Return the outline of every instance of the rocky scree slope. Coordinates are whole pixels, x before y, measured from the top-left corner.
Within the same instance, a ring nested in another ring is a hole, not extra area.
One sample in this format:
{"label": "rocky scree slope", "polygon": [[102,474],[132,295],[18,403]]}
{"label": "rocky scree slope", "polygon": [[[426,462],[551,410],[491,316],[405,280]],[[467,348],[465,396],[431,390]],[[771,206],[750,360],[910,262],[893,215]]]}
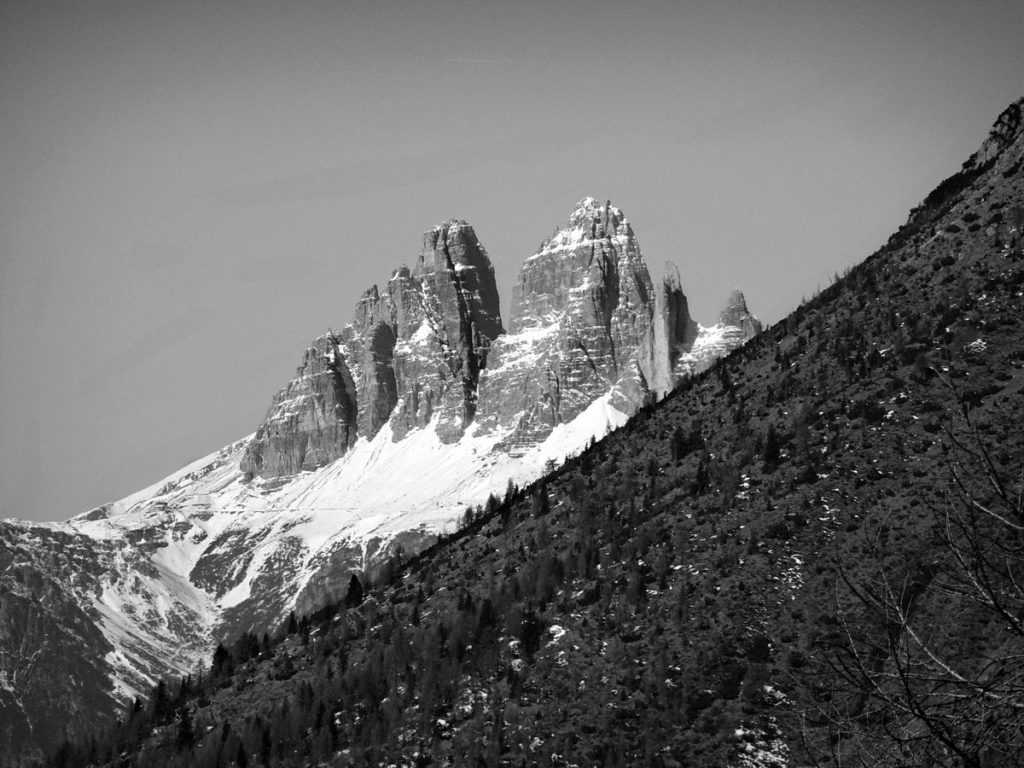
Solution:
{"label": "rocky scree slope", "polygon": [[15,762],[52,742],[54,721],[70,735],[87,733],[163,675],[185,673],[206,657],[218,638],[271,628],[292,609],[306,612],[343,592],[353,571],[362,573],[398,552],[420,550],[461,517],[466,507],[538,476],[548,467],[624,421],[636,408],[757,331],[756,320],[743,311],[728,324],[701,328],[691,319],[676,275],[654,288],[629,222],[618,208],[588,198],[580,202],[566,226],[522,266],[509,333],[503,331],[493,267],[471,226],[451,219],[427,232],[415,268],[398,268],[383,289],[373,286],[359,300],[351,324],[321,336],[305,351],[297,376],[280,391],[254,434],[205,457],[134,495],[58,524],[0,523],[0,609],[12,619],[0,625],[0,745]]}
{"label": "rocky scree slope", "polygon": [[[366,599],[333,605],[261,642],[246,637],[217,655],[207,684],[185,690],[176,706],[111,735],[114,750],[129,745],[129,765],[207,765],[262,761],[281,766],[390,764],[731,766],[838,765],[1020,765],[1023,692],[1017,680],[1024,639],[1017,622],[1024,600],[1013,578],[1021,565],[1019,524],[1024,452],[1024,146],[1018,101],[1001,116],[983,149],[931,193],[883,248],[793,314],[531,487],[489,507],[454,536],[383,574]],[[993,609],[961,576],[964,564],[982,570],[1006,614]],[[104,763],[106,752],[83,745],[63,754],[73,764]]]}

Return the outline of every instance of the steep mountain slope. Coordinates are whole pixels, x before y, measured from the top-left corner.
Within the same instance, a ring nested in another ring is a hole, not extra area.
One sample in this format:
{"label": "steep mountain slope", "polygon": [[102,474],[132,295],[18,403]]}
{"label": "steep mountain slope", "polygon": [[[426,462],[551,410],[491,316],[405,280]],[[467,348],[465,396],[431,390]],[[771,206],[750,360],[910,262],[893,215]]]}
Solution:
{"label": "steep mountain slope", "polygon": [[[60,524],[0,523],[0,558],[10,566],[0,577],[1,608],[13,619],[0,627],[3,722],[10,725],[0,737],[8,755],[29,754],[54,736],[47,730],[55,712],[68,712],[59,727],[70,734],[85,733],[163,675],[187,673],[208,656],[218,638],[270,628],[292,609],[306,613],[343,590],[349,578],[396,554],[420,550],[461,518],[468,505],[480,504],[512,482],[522,484],[624,421],[640,404],[753,334],[757,321],[742,313],[706,330],[695,326],[676,279],[656,297],[631,226],[619,209],[586,198],[568,223],[572,247],[559,250],[548,241],[523,267],[509,334],[503,332],[493,268],[473,229],[463,221],[448,220],[426,233],[416,267],[396,269],[383,291],[374,285],[358,302],[351,325],[321,336],[305,351],[297,376],[280,391],[254,434],[195,462],[143,491]],[[53,679],[68,679],[70,686],[54,691]]]}
{"label": "steep mountain slope", "polygon": [[797,312],[533,486],[482,509],[459,533],[403,564],[382,567],[367,598],[359,583],[349,583],[345,600],[266,638],[246,636],[216,654],[208,680],[165,689],[104,742],[63,751],[68,764],[105,764],[122,749],[128,765],[331,764],[765,766],[814,764],[1013,766],[1024,758],[1018,661],[1024,654],[1019,581],[1022,480],[1024,476],[1024,133],[1021,100],[1001,115],[981,150],[927,197],[887,245]]}

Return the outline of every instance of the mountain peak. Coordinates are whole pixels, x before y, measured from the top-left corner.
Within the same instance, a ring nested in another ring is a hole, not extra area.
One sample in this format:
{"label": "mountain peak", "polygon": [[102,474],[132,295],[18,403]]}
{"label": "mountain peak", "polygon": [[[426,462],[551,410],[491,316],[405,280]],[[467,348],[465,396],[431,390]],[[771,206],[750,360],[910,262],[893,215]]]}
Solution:
{"label": "mountain peak", "polygon": [[625,220],[620,209],[612,205],[610,200],[606,200],[603,204],[596,198],[588,196],[578,201],[569,220],[570,227],[578,225],[586,225],[594,221],[604,220],[608,216],[614,217],[618,220]]}
{"label": "mountain peak", "polygon": [[[450,288],[462,297],[453,295],[455,302],[461,301],[477,329],[487,337],[492,339],[504,332],[500,316],[499,298],[493,266],[488,254],[471,225],[463,219],[448,218],[424,234],[422,250],[418,262],[417,274],[435,283],[435,295],[445,296]],[[453,327],[451,337],[458,335]]]}
{"label": "mountain peak", "polygon": [[564,228],[556,228],[555,232],[541,243],[536,254],[526,261],[551,252],[569,251],[595,240],[619,236],[629,239],[634,235],[629,221],[620,209],[612,205],[609,199],[602,203],[595,198],[588,195],[577,203]]}
{"label": "mountain peak", "polygon": [[725,307],[721,313],[719,321],[721,325],[742,328],[747,338],[751,338],[761,332],[762,324],[754,315],[750,313],[743,292],[738,288],[734,288],[730,293]]}
{"label": "mountain peak", "polygon": [[465,219],[458,217],[446,217],[430,230],[434,232],[439,232],[454,227],[467,227],[472,228]]}
{"label": "mountain peak", "polygon": [[723,314],[733,311],[747,312],[748,310],[743,292],[739,288],[734,287],[728,296],[725,308]]}
{"label": "mountain peak", "polygon": [[666,288],[673,290],[682,290],[682,282],[678,266],[673,260],[665,260],[664,269],[662,281]]}

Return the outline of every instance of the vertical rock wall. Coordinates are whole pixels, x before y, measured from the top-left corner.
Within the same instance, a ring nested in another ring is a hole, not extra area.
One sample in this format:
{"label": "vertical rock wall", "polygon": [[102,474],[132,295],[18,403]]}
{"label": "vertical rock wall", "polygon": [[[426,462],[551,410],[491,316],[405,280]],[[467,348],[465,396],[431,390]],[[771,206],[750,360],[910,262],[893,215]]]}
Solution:
{"label": "vertical rock wall", "polygon": [[674,263],[668,262],[665,269],[665,274],[655,291],[652,331],[645,345],[641,348],[638,361],[650,391],[662,396],[673,389],[680,378],[676,373],[676,366],[681,356],[691,350],[698,334],[698,326],[689,313],[688,301],[682,290],[678,270]]}
{"label": "vertical rock wall", "polygon": [[760,321],[749,312],[743,293],[736,287],[729,295],[725,307],[721,313],[719,321],[722,325],[740,328],[748,338],[758,334],[762,329]]}
{"label": "vertical rock wall", "polygon": [[331,333],[318,337],[306,351],[295,378],[275,396],[268,414],[258,429],[241,462],[240,469],[248,476],[260,475],[267,477],[290,475],[326,464],[344,454],[355,441],[357,433],[357,401],[356,384],[342,352],[339,338]]}
{"label": "vertical rock wall", "polygon": [[478,421],[484,431],[515,430],[509,445],[525,445],[542,439],[557,425],[571,420],[595,400],[613,388],[628,402],[639,403],[647,386],[638,364],[638,352],[650,341],[653,313],[653,286],[630,223],[618,208],[588,197],[578,204],[566,227],[543,242],[537,253],[525,261],[513,294],[510,332],[493,343],[488,366],[481,377]]}
{"label": "vertical rock wall", "polygon": [[274,478],[325,465],[345,454],[359,437],[372,438],[388,422],[397,440],[437,419],[437,435],[442,442],[457,441],[475,415],[477,383],[493,338],[503,332],[493,268],[473,229],[463,221],[450,220],[424,234],[422,250],[414,272],[405,267],[396,270],[382,292],[374,285],[363,294],[355,309],[353,320],[340,334],[329,333],[317,339],[307,351],[295,379],[277,394],[242,461],[242,470],[250,477]]}

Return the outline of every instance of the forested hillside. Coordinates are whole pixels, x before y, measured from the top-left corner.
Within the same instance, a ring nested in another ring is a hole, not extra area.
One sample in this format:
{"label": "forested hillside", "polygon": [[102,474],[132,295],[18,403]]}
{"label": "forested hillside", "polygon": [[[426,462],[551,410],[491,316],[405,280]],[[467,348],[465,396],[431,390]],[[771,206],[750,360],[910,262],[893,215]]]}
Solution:
{"label": "forested hillside", "polygon": [[1002,115],[979,153],[931,193],[883,248],[781,322],[537,483],[467,513],[464,528],[413,559],[394,558],[376,573],[356,575],[337,603],[290,621],[274,636],[227,638],[203,675],[162,684],[110,731],[85,744],[64,744],[47,765],[203,766],[406,765],[544,766],[1018,765],[1024,762],[1024,685],[1019,676],[1024,639],[1022,471],[1024,467],[1024,144],[1019,101]]}

